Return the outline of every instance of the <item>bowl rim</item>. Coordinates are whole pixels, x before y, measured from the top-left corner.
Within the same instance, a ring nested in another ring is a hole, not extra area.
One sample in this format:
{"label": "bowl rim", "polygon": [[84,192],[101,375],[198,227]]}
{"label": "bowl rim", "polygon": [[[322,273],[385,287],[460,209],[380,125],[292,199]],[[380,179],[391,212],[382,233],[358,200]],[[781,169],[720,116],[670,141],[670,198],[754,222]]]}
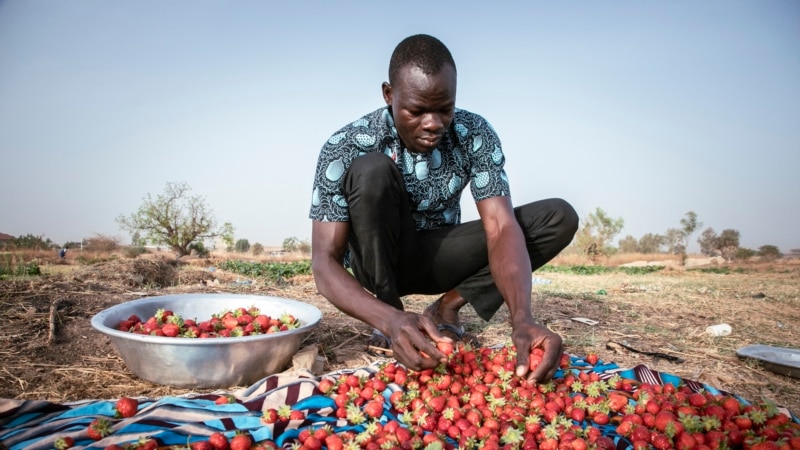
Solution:
{"label": "bowl rim", "polygon": [[[174,294],[144,297],[117,304],[96,313],[91,319],[91,324],[96,330],[109,336],[127,340],[132,340],[155,344],[166,344],[182,346],[218,346],[222,344],[228,344],[243,343],[268,339],[275,339],[292,335],[306,333],[315,327],[322,319],[322,312],[313,305],[297,300],[281,297],[243,294],[207,293],[197,294],[187,293],[189,294]],[[276,333],[253,335],[236,337],[198,338],[180,338],[139,334],[121,331],[104,325],[104,320],[116,311],[131,307],[132,303],[138,302],[144,304],[179,298],[183,299],[190,297],[201,299],[211,299],[232,298],[232,301],[239,300],[275,300],[303,309],[314,318],[310,321],[306,320],[300,327]]]}

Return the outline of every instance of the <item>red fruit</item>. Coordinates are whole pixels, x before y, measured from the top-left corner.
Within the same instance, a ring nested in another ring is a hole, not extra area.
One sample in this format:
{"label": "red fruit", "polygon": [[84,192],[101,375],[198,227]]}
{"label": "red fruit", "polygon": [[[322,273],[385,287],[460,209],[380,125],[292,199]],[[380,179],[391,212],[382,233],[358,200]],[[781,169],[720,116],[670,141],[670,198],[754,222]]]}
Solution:
{"label": "red fruit", "polygon": [[589,364],[593,366],[597,364],[599,360],[599,356],[595,353],[588,353],[584,360]]}
{"label": "red fruit", "polygon": [[383,414],[383,402],[380,400],[372,400],[367,402],[364,406],[363,410],[366,415],[372,418],[380,418]]}
{"label": "red fruit", "polygon": [[619,412],[623,410],[628,404],[628,398],[620,393],[612,392],[607,397],[608,404],[609,408],[613,411]]}
{"label": "red fruit", "polygon": [[165,323],[161,328],[163,335],[167,337],[177,337],[180,333],[180,328],[177,324],[171,323]]}
{"label": "red fruit", "polygon": [[531,371],[535,370],[542,361],[543,353],[543,349],[537,347],[532,349],[531,353],[529,356],[529,367]]}
{"label": "red fruit", "polygon": [[205,440],[201,441],[197,441],[193,443],[190,444],[190,446],[191,450],[214,450],[213,446],[211,445],[209,441]]}
{"label": "red fruit", "polygon": [[344,446],[344,442],[340,436],[335,434],[333,434],[326,437],[324,441],[326,446],[328,450],[342,450]]}
{"label": "red fruit", "polygon": [[303,443],[303,448],[307,450],[320,450],[322,447],[322,443],[319,439],[312,435],[307,437]]}
{"label": "red fruit", "polygon": [[249,433],[243,432],[245,433],[238,433],[231,439],[229,444],[230,450],[250,450],[253,443],[252,438]]}
{"label": "red fruit", "polygon": [[155,439],[149,438],[143,438],[136,442],[135,446],[135,450],[157,450],[159,444]]}
{"label": "red fruit", "polygon": [[87,428],[87,433],[90,438],[96,441],[98,441],[109,435],[111,432],[110,425],[109,421],[103,418],[99,418],[93,420]]}
{"label": "red fruit", "polygon": [[215,450],[229,450],[229,442],[226,436],[220,432],[213,432],[209,437],[208,441]]}
{"label": "red fruit", "polygon": [[262,413],[261,421],[266,424],[271,424],[275,423],[278,419],[278,414],[277,410],[273,408],[269,408]]}
{"label": "red fruit", "polygon": [[334,381],[328,378],[321,379],[318,385],[318,388],[320,392],[327,395],[328,394],[333,391],[333,389],[335,385]]}
{"label": "red fruit", "polygon": [[653,447],[659,450],[665,450],[673,448],[671,439],[662,433],[656,432],[651,434],[651,443]]}
{"label": "red fruit", "polygon": [[448,342],[437,342],[436,345],[438,350],[444,354],[448,356],[452,355],[454,352],[454,347],[452,343]]}
{"label": "red fruit", "polygon": [[298,410],[291,410],[290,414],[289,415],[289,420],[305,420],[306,418],[305,414],[302,411]]}
{"label": "red fruit", "polygon": [[56,439],[54,443],[54,447],[58,450],[65,450],[72,447],[74,444],[74,439],[68,436],[64,436]]}
{"label": "red fruit", "polygon": [[115,416],[119,418],[128,418],[132,417],[137,413],[138,409],[138,400],[132,398],[126,397],[122,397],[116,402],[115,409],[116,409]]}
{"label": "red fruit", "polygon": [[676,416],[672,413],[668,411],[661,411],[656,414],[655,419],[655,428],[662,432],[663,432],[672,424],[673,429],[677,421]]}
{"label": "red fruit", "polygon": [[235,396],[231,395],[227,394],[229,395],[221,395],[215,399],[215,404],[219,405],[236,403],[236,399]]}

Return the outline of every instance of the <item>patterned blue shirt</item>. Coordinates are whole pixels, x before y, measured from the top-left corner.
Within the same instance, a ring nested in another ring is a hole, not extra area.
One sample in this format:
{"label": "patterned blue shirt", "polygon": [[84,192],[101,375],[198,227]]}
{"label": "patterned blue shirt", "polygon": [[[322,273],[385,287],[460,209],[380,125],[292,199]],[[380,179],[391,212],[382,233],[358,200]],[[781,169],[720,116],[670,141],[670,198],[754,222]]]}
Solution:
{"label": "patterned blue shirt", "polygon": [[462,192],[469,182],[475,202],[492,197],[510,195],[507,177],[503,168],[505,160],[499,139],[491,125],[482,116],[456,108],[453,122],[436,149],[428,153],[409,152],[402,144],[398,136],[388,107],[383,107],[344,127],[331,136],[322,148],[318,161],[313,185],[312,202],[309,217],[314,220],[330,222],[349,221],[349,209],[342,190],[343,178],[353,159],[370,152],[382,152],[393,159],[402,173],[412,206],[417,229],[433,229],[457,224],[461,221],[460,198]]}

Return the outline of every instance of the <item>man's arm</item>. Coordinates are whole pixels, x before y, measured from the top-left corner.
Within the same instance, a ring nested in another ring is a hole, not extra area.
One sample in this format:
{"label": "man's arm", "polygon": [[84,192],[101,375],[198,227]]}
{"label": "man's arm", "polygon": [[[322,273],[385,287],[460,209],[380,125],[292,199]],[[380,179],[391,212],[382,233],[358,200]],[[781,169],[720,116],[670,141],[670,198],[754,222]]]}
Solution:
{"label": "man's arm", "polygon": [[531,310],[531,277],[532,271],[523,233],[516,219],[509,197],[499,196],[478,201],[477,207],[486,233],[490,268],[494,281],[505,301],[511,315],[512,329],[512,339],[517,350],[517,375],[522,376],[529,372],[529,354],[534,347],[541,347],[544,351],[543,360],[537,369],[528,375],[530,380],[545,381],[551,378],[555,373],[563,351],[561,338],[544,327],[535,323]]}
{"label": "man's arm", "polygon": [[[443,338],[432,321],[423,315],[401,311],[380,301],[364,290],[360,283],[345,270],[342,264],[344,253],[347,247],[350,226],[348,222],[328,222],[312,221],[312,269],[318,291],[339,310],[376,328],[391,338],[395,358],[410,368],[417,370],[436,366],[440,362],[446,361],[445,355],[438,351],[431,338],[438,341],[447,339]],[[421,350],[434,358],[422,357]]]}

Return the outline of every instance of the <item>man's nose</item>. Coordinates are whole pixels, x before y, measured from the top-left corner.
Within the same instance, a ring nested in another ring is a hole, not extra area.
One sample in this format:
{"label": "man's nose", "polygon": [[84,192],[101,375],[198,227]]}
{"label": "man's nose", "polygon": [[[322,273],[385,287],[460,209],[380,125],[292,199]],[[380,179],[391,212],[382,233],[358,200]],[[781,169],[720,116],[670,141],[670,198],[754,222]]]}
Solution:
{"label": "man's nose", "polygon": [[429,113],[424,115],[422,122],[423,129],[427,130],[436,131],[440,130],[443,126],[443,121],[440,115],[435,113]]}

